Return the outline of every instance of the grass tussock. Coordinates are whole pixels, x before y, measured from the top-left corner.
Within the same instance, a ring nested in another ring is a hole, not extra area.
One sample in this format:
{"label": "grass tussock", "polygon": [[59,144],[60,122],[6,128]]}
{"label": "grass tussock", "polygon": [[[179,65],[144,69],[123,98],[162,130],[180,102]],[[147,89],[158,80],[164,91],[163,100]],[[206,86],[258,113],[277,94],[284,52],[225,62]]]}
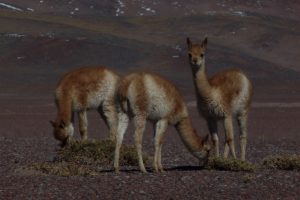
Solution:
{"label": "grass tussock", "polygon": [[300,155],[277,155],[273,156],[270,156],[264,159],[262,163],[263,166],[269,169],[289,170],[293,170],[300,171]]}
{"label": "grass tussock", "polygon": [[[36,163],[29,167],[30,170],[34,170],[42,173],[43,174],[48,174],[62,176],[88,176],[99,175],[103,169],[104,166],[112,166],[114,157],[115,143],[109,140],[103,140],[101,141],[74,141],[69,144],[65,147],[61,149],[56,157],[53,162]],[[127,146],[123,144],[121,149],[120,158],[120,165],[129,165],[138,166],[138,159],[137,155],[136,150],[133,146]],[[147,162],[148,158],[145,154],[143,159]]]}
{"label": "grass tussock", "polygon": [[[62,161],[75,163],[80,164],[89,164],[110,165],[113,163],[115,148],[115,143],[109,140],[104,140],[100,141],[74,141],[61,150],[58,154],[57,161]],[[138,159],[137,155],[136,150],[133,146],[128,146],[123,144],[121,148],[120,161],[120,165],[138,165]],[[144,159],[147,160],[147,156],[144,156]]]}
{"label": "grass tussock", "polygon": [[101,172],[101,168],[97,168],[94,166],[83,165],[79,165],[74,163],[60,162],[45,162],[43,163],[34,163],[31,167],[30,165],[29,169],[38,172],[38,174],[52,175],[62,176],[64,177],[73,176],[90,176],[99,175]]}
{"label": "grass tussock", "polygon": [[235,159],[225,159],[221,157],[211,157],[209,160],[206,168],[208,169],[212,169],[226,171],[239,171],[254,172],[256,168],[257,167],[253,164],[249,162]]}

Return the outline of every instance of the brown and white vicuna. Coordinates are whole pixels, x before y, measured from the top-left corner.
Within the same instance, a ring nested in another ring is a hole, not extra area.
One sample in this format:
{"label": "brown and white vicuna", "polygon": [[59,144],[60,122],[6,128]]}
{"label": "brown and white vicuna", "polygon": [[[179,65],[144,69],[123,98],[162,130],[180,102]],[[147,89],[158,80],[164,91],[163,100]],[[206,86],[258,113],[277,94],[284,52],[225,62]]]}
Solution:
{"label": "brown and white vicuna", "polygon": [[187,39],[189,61],[192,71],[194,84],[196,93],[198,110],[206,120],[211,134],[215,151],[215,155],[219,157],[219,141],[217,124],[218,120],[222,120],[224,124],[226,139],[224,151],[224,157],[227,158],[230,150],[233,157],[236,158],[234,139],[233,120],[237,119],[240,131],[241,160],[245,160],[247,137],[247,120],[252,97],[252,84],[244,73],[237,69],[233,69],[222,71],[209,78],[206,73],[205,56],[207,45],[207,37],[200,43],[192,43],[188,37]]}
{"label": "brown and white vicuna", "polygon": [[145,173],[147,172],[144,165],[142,155],[142,140],[143,134],[147,120],[153,122],[155,129],[155,136],[154,141],[155,151],[153,163],[154,169],[156,171],[163,171],[161,156],[163,137],[169,124],[174,125],[176,128],[183,142],[189,151],[202,162],[206,161],[209,153],[210,147],[208,143],[208,135],[204,138],[200,137],[193,128],[188,113],[187,108],[179,91],[172,83],[158,75],[149,73],[134,73],[129,75],[128,75],[121,80],[117,95],[120,108],[118,133],[116,139],[116,144],[114,166],[116,172],[119,172],[119,156],[124,134],[127,128],[129,119],[132,118],[135,130],[134,133],[135,144],[137,149],[140,170]]}
{"label": "brown and white vicuna", "polygon": [[72,136],[74,131],[73,125],[74,119],[74,113],[78,113],[79,125],[79,131],[83,140],[87,139],[87,127],[88,123],[87,116],[87,110],[96,109],[101,115],[109,129],[110,135],[110,139],[114,140],[115,138],[118,120],[117,117],[117,112],[115,102],[115,97],[119,81],[119,77],[117,74],[105,67],[84,67],[65,74],[59,82],[55,92],[55,101],[57,108],[57,116],[55,121],[50,121],[54,129],[54,135],[56,139],[62,142],[62,146],[66,144]]}

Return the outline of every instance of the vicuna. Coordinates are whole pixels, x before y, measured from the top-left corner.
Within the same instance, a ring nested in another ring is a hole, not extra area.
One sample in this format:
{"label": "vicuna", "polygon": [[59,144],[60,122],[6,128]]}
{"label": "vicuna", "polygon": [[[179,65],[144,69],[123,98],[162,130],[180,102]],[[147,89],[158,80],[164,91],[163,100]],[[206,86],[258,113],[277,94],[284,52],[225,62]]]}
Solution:
{"label": "vicuna", "polygon": [[206,161],[209,153],[210,147],[208,143],[208,137],[202,138],[197,135],[191,124],[186,105],[185,104],[181,95],[174,85],[165,79],[157,75],[148,73],[134,73],[127,76],[121,81],[117,96],[120,105],[118,133],[116,139],[116,144],[114,165],[116,172],[119,172],[119,155],[123,137],[128,125],[129,118],[133,119],[135,130],[134,135],[138,156],[140,170],[145,173],[147,172],[144,165],[142,155],[142,139],[147,119],[155,125],[155,136],[154,141],[155,151],[153,165],[155,171],[163,171],[161,156],[163,137],[169,123],[175,126],[183,142],[189,151],[202,162]]}
{"label": "vicuna", "polygon": [[217,124],[217,120],[222,120],[224,124],[226,140],[224,151],[224,157],[227,158],[230,150],[233,157],[236,158],[235,147],[234,145],[233,120],[237,119],[240,131],[241,160],[245,160],[247,137],[247,121],[252,95],[252,87],[251,83],[244,73],[236,69],[222,71],[210,78],[207,77],[205,62],[205,53],[207,45],[207,38],[204,39],[201,44],[193,43],[187,37],[187,41],[189,60],[192,70],[195,88],[196,90],[197,104],[199,112],[203,115],[207,122],[212,138],[216,156],[219,156],[219,144]]}
{"label": "vicuna", "polygon": [[68,143],[69,139],[72,137],[74,130],[73,126],[74,118],[74,113],[78,113],[80,135],[83,140],[87,139],[87,127],[88,123],[87,116],[87,110],[92,109],[97,109],[108,127],[110,132],[110,138],[114,141],[118,122],[115,101],[115,95],[118,87],[119,77],[114,72],[104,67],[85,67],[70,72],[63,76],[58,85],[55,92],[55,100],[57,108],[57,116],[55,121],[50,121],[54,129],[54,135],[56,139],[62,142],[62,146]]}

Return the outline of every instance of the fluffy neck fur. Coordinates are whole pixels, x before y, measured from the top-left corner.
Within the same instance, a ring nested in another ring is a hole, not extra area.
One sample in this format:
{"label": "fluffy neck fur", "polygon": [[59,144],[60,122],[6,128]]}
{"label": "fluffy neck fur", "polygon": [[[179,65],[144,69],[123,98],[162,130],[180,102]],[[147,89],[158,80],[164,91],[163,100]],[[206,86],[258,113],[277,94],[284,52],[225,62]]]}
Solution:
{"label": "fluffy neck fur", "polygon": [[199,137],[196,132],[193,128],[189,117],[186,117],[179,121],[175,126],[181,138],[181,139],[187,148],[194,156],[198,157],[198,153],[202,150],[203,146],[203,142],[202,138]]}
{"label": "fluffy neck fur", "polygon": [[62,120],[66,125],[69,125],[71,123],[72,119],[72,103],[71,98],[67,95],[69,94],[65,94],[58,98],[60,99],[56,98],[57,110],[58,108],[57,118],[56,120],[59,124]]}
{"label": "fluffy neck fur", "polygon": [[205,62],[205,60],[203,60],[201,65],[200,65],[196,70],[194,66],[192,66],[192,70],[194,79],[194,83],[198,101],[201,101],[210,97],[210,94],[212,89],[207,77]]}

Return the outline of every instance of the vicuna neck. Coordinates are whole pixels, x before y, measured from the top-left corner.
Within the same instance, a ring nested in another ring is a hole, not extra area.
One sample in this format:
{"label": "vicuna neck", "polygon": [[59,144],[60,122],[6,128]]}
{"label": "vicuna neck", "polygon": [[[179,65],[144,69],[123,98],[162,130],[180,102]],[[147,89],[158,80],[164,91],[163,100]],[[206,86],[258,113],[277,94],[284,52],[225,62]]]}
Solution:
{"label": "vicuna neck", "polygon": [[203,98],[207,98],[210,94],[211,90],[211,86],[208,80],[207,74],[206,71],[205,61],[204,59],[201,65],[198,69],[195,70],[193,69],[194,84],[195,86],[197,97],[198,98],[202,99]]}
{"label": "vicuna neck", "polygon": [[72,103],[71,98],[66,95],[60,98],[60,99],[56,101],[58,112],[57,119],[58,121],[62,121],[67,124],[69,124],[71,122],[72,116]]}
{"label": "vicuna neck", "polygon": [[183,142],[190,152],[194,155],[196,154],[194,153],[201,151],[203,145],[202,144],[202,138],[199,137],[196,133],[191,124],[190,118],[187,117],[183,119],[176,124],[176,128]]}

